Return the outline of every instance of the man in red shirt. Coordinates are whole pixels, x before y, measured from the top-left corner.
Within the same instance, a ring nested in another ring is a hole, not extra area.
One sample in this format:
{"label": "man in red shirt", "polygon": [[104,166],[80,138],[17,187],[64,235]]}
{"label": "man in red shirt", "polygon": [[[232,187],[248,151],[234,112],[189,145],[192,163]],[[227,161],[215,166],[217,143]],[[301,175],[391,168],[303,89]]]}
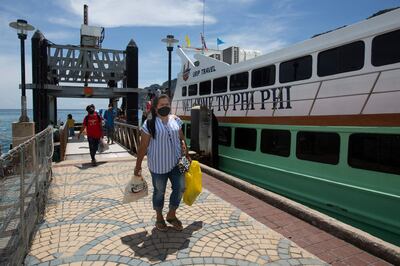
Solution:
{"label": "man in red shirt", "polygon": [[91,159],[92,165],[96,165],[95,155],[98,149],[98,147],[100,140],[103,136],[102,127],[102,119],[100,115],[95,112],[95,106],[93,104],[86,106],[86,110],[88,113],[88,115],[86,115],[83,121],[81,129],[78,135],[78,139],[79,139],[81,134],[84,130],[86,127],[88,141],[89,145]]}

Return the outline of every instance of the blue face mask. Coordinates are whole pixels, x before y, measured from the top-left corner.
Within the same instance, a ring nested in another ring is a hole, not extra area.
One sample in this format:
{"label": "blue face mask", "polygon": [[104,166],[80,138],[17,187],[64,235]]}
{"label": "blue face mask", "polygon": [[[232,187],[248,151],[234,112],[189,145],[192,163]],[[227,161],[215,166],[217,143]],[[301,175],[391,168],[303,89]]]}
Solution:
{"label": "blue face mask", "polygon": [[161,116],[168,116],[171,110],[171,108],[167,106],[163,107],[162,107],[157,110],[158,114]]}

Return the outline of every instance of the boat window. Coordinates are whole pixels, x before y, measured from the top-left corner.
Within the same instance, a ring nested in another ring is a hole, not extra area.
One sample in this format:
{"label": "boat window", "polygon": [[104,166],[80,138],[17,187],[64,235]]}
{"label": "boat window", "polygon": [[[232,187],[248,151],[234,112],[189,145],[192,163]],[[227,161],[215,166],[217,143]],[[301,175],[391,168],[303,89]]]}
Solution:
{"label": "boat window", "polygon": [[340,137],[337,133],[317,132],[307,132],[298,132],[297,136],[297,140],[296,155],[298,159],[312,161],[329,164],[337,164],[339,161]]}
{"label": "boat window", "polygon": [[388,33],[377,36],[372,40],[372,64],[375,66],[379,66],[396,63],[400,62],[400,30],[396,30]]}
{"label": "boat window", "polygon": [[318,65],[317,72],[320,77],[341,73],[359,70],[364,66],[364,56],[365,46],[363,41],[359,41],[331,49],[318,53]]}
{"label": "boat window", "polygon": [[302,57],[281,63],[279,69],[279,79],[280,83],[292,82],[293,81],[304,80],[310,78],[312,74],[312,57],[309,55]]}
{"label": "boat window", "polygon": [[227,92],[227,77],[222,77],[213,80],[213,93],[222,93]]}
{"label": "boat window", "polygon": [[185,136],[185,133],[186,125],[187,124],[183,123],[181,128],[184,136]]}
{"label": "boat window", "polygon": [[218,142],[220,145],[229,146],[231,145],[231,129],[230,127],[220,126],[218,128]]}
{"label": "boat window", "polygon": [[248,150],[253,151],[257,150],[256,149],[257,134],[256,129],[250,128],[235,128],[235,148]]}
{"label": "boat window", "polygon": [[248,88],[248,71],[236,74],[230,76],[230,90],[233,91],[239,90],[243,90]]}
{"label": "boat window", "polygon": [[185,86],[183,87],[182,88],[182,95],[183,97],[187,95],[187,87]]}
{"label": "boat window", "polygon": [[256,69],[255,68],[252,72],[251,79],[251,84],[252,88],[255,88],[265,86],[273,85],[275,82],[275,65],[271,65],[269,66],[264,67]]}
{"label": "boat window", "polygon": [[261,152],[280,156],[288,157],[290,154],[291,135],[290,131],[286,130],[281,130],[263,129],[261,132]]}
{"label": "boat window", "polygon": [[186,126],[186,138],[191,139],[191,124],[188,123]]}
{"label": "boat window", "polygon": [[207,81],[201,82],[200,84],[199,95],[206,95],[211,93],[211,80],[209,80]]}
{"label": "boat window", "polygon": [[391,173],[400,175],[400,134],[386,134],[356,133],[349,136],[348,163],[351,167],[370,170]]}
{"label": "boat window", "polygon": [[197,84],[191,84],[193,85],[189,85],[188,94],[190,96],[197,95],[197,92],[198,88]]}

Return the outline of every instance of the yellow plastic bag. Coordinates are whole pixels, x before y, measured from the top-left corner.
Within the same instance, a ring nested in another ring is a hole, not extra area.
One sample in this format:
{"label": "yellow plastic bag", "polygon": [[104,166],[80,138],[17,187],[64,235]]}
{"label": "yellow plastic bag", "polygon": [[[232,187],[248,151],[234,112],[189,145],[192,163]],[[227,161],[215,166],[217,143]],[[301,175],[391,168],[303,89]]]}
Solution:
{"label": "yellow plastic bag", "polygon": [[199,162],[194,160],[193,160],[190,165],[189,171],[185,173],[185,191],[183,195],[183,200],[187,205],[191,206],[194,202],[199,194],[201,193],[202,189],[202,175]]}

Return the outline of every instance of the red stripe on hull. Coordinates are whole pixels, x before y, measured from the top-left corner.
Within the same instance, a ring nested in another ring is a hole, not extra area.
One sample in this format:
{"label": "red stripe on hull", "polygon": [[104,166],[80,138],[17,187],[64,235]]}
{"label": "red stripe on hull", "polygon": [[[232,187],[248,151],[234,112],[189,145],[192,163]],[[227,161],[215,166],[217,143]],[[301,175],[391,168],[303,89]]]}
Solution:
{"label": "red stripe on hull", "polygon": [[[384,114],[352,115],[318,116],[305,116],[271,117],[217,117],[218,121],[224,123],[258,124],[290,125],[298,125],[321,126],[388,126],[395,127],[400,126],[400,114]],[[186,120],[190,120],[190,116],[181,116],[181,119]]]}

